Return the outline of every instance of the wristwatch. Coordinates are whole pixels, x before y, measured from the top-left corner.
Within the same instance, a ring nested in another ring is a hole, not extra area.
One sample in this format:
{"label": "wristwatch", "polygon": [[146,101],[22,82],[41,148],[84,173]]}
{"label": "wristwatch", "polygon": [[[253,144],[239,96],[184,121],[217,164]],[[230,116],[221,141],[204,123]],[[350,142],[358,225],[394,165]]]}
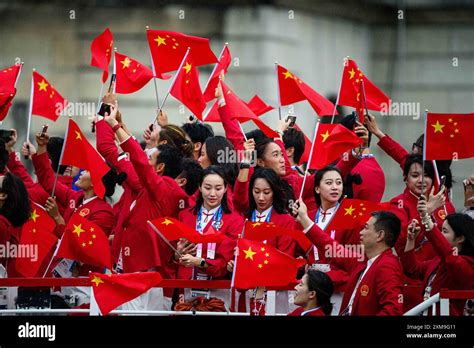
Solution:
{"label": "wristwatch", "polygon": [[242,169],[249,169],[250,167],[250,163],[246,162],[241,162],[239,168]]}
{"label": "wristwatch", "polygon": [[204,268],[205,264],[206,264],[206,260],[203,258],[202,258],[199,265],[200,268]]}

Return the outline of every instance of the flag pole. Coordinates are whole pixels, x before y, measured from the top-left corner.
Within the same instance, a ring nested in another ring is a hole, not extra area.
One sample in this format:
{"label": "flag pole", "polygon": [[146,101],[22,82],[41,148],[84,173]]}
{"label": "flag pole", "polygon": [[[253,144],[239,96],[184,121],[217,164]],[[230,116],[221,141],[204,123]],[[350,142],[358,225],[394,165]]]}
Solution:
{"label": "flag pole", "polygon": [[[150,47],[148,44],[148,49],[150,57],[151,64],[152,66],[154,86],[156,99],[157,105],[157,107],[160,107],[159,97],[157,83],[156,79],[157,80],[154,62],[153,57],[151,53]],[[147,25],[145,27],[146,33],[149,29],[149,26]],[[156,119],[155,117],[155,121],[156,123]]]}
{"label": "flag pole", "polygon": [[[435,179],[439,188],[440,188],[441,184],[441,182],[438,169],[437,167],[436,160],[433,160],[431,161],[434,169]],[[443,209],[446,215],[448,215],[446,207],[446,204],[443,204]],[[447,190],[445,185],[445,187],[445,193]],[[439,191],[435,193],[439,193]],[[446,194],[445,195],[446,197]]]}
{"label": "flag pole", "polygon": [[[238,249],[234,256],[234,264],[232,276],[230,290],[230,294],[228,314],[230,311],[230,305],[232,302],[232,295],[234,287],[235,280],[235,276],[237,265],[237,258],[239,252],[240,252]],[[243,238],[244,237],[245,227],[248,220],[249,219],[245,219],[243,227],[242,232],[239,238]],[[235,308],[234,306],[234,310],[235,312]]]}
{"label": "flag pole", "polygon": [[[343,76],[342,75],[341,79],[338,93],[336,98],[336,102],[334,106],[333,115],[332,114],[331,124],[333,124],[334,123],[335,115],[337,109],[338,101],[339,103],[340,92],[341,92]],[[344,62],[348,61],[350,57],[348,56],[347,56],[344,61]],[[343,65],[343,75],[344,73],[344,66],[346,65]]]}
{"label": "flag pole", "polygon": [[[361,86],[363,102],[366,115],[367,113],[368,115],[368,109],[366,101],[365,89],[364,85],[364,81],[365,80],[361,79]],[[360,114],[359,116],[359,123],[360,121]],[[365,120],[365,115],[364,118]]]}
{"label": "flag pole", "polygon": [[[66,129],[64,141],[63,146],[61,150],[60,159],[59,157],[58,167],[56,172],[52,190],[51,197],[54,197],[55,190],[59,174],[59,172],[63,157],[66,145],[68,132],[69,126],[69,122],[68,120],[68,124]],[[69,117],[69,121],[71,119],[71,114]]]}
{"label": "flag pole", "polygon": [[65,232],[66,231],[64,231],[57,245],[55,250],[47,267],[42,277],[43,279],[47,275],[49,268],[50,270],[51,265],[57,254],[60,246],[62,242]]}
{"label": "flag pole", "polygon": [[[116,76],[116,61],[115,52],[117,51],[117,47],[114,47],[113,54],[113,76]],[[116,80],[113,84],[112,91],[112,92],[115,96],[116,90]],[[112,81],[111,82],[112,84]]]}
{"label": "flag pole", "polygon": [[189,46],[179,67],[177,72],[174,77],[172,82],[169,87],[167,92],[160,106],[156,118],[155,116],[154,124],[157,120],[158,114],[159,116],[167,99],[170,93],[172,88],[174,85],[178,75],[181,70],[188,55],[190,51],[190,47]]}
{"label": "flag pole", "polygon": [[[420,197],[422,196],[425,188],[424,181],[425,174],[424,171],[424,167],[426,156],[426,142],[427,122],[427,115],[428,111],[429,110],[425,109],[425,121],[424,138],[423,142],[422,161],[422,187]],[[426,202],[428,199],[428,197],[426,197]]]}
{"label": "flag pole", "polygon": [[[34,90],[34,77],[32,76],[31,88],[30,97],[29,112],[28,117],[27,130],[26,141],[29,142],[30,140],[30,135],[29,137],[31,125],[32,111],[33,104]],[[33,67],[33,74],[36,70],[35,67],[34,69]]]}
{"label": "flag pole", "polygon": [[167,238],[164,237],[164,236],[156,227],[151,221],[147,220],[147,224],[151,227],[153,231],[157,233],[162,240],[181,258],[182,256],[182,254],[169,242]]}
{"label": "flag pole", "polygon": [[318,117],[315,129],[315,134],[314,132],[312,144],[309,156],[307,165],[305,171],[303,181],[299,198],[301,201],[304,189],[304,188],[308,174],[308,171],[312,160],[314,149],[314,147],[317,135],[320,122]]}
{"label": "flag pole", "polygon": [[281,106],[280,89],[278,77],[278,63],[276,60],[274,63],[276,75],[277,83],[277,96],[278,108],[279,120],[283,119],[282,118],[281,111]]}

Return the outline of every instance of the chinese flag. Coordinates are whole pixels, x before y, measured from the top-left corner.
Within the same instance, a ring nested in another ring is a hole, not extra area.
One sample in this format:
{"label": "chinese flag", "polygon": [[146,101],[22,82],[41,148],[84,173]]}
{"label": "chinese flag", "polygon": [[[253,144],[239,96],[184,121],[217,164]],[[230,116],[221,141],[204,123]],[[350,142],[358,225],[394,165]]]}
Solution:
{"label": "chinese flag", "polygon": [[358,138],[355,133],[351,131],[339,124],[319,124],[318,131],[315,142],[309,169],[321,169],[337,159],[345,152],[348,150],[358,146],[363,143],[362,139]]}
{"label": "chinese flag", "polygon": [[227,73],[228,68],[230,65],[232,58],[229,50],[226,44],[223,50],[218,62],[215,67],[208,81],[207,85],[203,94],[206,103],[214,99],[215,97],[215,89],[217,88],[219,81],[219,76],[222,70],[224,74]]}
{"label": "chinese flag", "polygon": [[94,191],[100,198],[104,197],[106,191],[102,180],[103,176],[111,169],[109,167],[101,156],[97,151],[87,140],[76,123],[70,118],[63,150],[63,156],[61,164],[70,165],[75,166],[90,172],[91,180],[94,187]]}
{"label": "chinese flag", "polygon": [[182,238],[184,238],[193,243],[218,243],[222,241],[226,238],[224,233],[215,231],[215,229],[210,225],[203,234],[201,234],[195,230],[187,226],[181,222],[173,218],[169,217],[165,217],[156,219],[151,222],[160,233],[169,241],[173,241]]}
{"label": "chinese flag", "polygon": [[[354,60],[348,59],[343,71],[340,93],[338,103],[341,105],[359,108],[362,97],[359,85],[361,79],[363,79],[365,96],[367,108],[371,110],[380,111],[387,107],[390,101],[389,97],[387,96],[366,77],[358,67]],[[361,119],[364,118],[360,114]]]}
{"label": "chinese flag", "polygon": [[274,130],[269,127],[250,109],[248,105],[244,102],[221,80],[221,84],[224,96],[225,101],[229,111],[231,117],[236,119],[240,122],[244,122],[250,120],[252,120],[257,126],[267,137],[274,138],[280,136]]}
{"label": "chinese flag", "polygon": [[306,99],[319,116],[332,115],[335,107],[332,103],[319,94],[302,80],[285,68],[277,64],[278,83],[279,85],[280,101],[282,106],[292,104]]}
{"label": "chinese flag", "polygon": [[180,101],[197,117],[202,121],[202,112],[204,111],[206,104],[199,83],[199,73],[193,59],[194,55],[189,51],[187,55],[184,57],[182,67],[178,72],[173,85],[170,91],[170,94]]}
{"label": "chinese flag", "polygon": [[145,65],[125,55],[115,52],[114,57],[115,57],[116,87],[116,93],[128,94],[136,92],[147,84],[153,77],[153,71]]}
{"label": "chinese flag", "polygon": [[425,133],[426,139],[426,144],[425,148],[426,154],[426,160],[453,160],[469,158],[474,156],[473,136],[474,132],[474,113],[466,114],[442,114],[428,113]]}
{"label": "chinese flag", "polygon": [[179,67],[188,47],[190,48],[193,53],[194,62],[195,66],[199,66],[209,64],[213,64],[218,62],[217,58],[212,51],[209,44],[210,39],[186,35],[182,33],[162,30],[147,30],[147,38],[153,60],[154,68],[158,78],[164,73],[177,70]]}
{"label": "chinese flag", "polygon": [[288,236],[294,239],[304,250],[308,250],[312,246],[312,242],[300,231],[293,230],[284,228],[276,225],[272,222],[255,222],[247,221],[245,227],[245,231],[244,235],[246,239],[258,241],[263,241],[275,236]]}
{"label": "chinese flag", "polygon": [[51,120],[56,121],[60,114],[67,105],[68,103],[46,79],[36,71],[33,71],[33,99],[32,114],[42,116]]}
{"label": "chinese flag", "polygon": [[[267,105],[257,94],[247,103],[244,102],[248,107],[256,116],[260,116],[274,109],[271,105]],[[204,119],[205,122],[221,122],[221,120],[218,111],[218,101],[215,101],[211,108],[208,111]],[[245,123],[245,121],[241,123]]]}
{"label": "chinese flag", "polygon": [[111,253],[108,239],[106,235],[99,226],[83,217],[79,213],[75,213],[71,217],[68,222],[58,251],[57,256],[82,262],[86,264],[111,269]]}
{"label": "chinese flag", "polygon": [[91,48],[91,61],[90,65],[97,67],[103,71],[102,80],[103,84],[108,78],[108,69],[111,58],[113,42],[113,35],[109,28],[106,28],[103,32],[92,41]]}
{"label": "chinese flag", "polygon": [[21,249],[21,245],[28,246],[33,246],[37,248],[37,259],[27,258],[17,258],[15,261],[15,265],[17,272],[25,277],[32,277],[37,276],[41,266],[46,257],[57,242],[57,238],[53,232],[56,226],[54,221],[42,207],[34,203],[32,205],[32,212],[30,218],[22,227],[21,235],[19,243]]}
{"label": "chinese flag", "polygon": [[390,207],[389,203],[376,203],[368,201],[356,199],[344,199],[340,204],[335,214],[327,226],[325,230],[351,229],[363,226],[370,217],[372,212],[380,210],[386,210]]}
{"label": "chinese flag", "polygon": [[259,286],[285,286],[294,281],[299,267],[305,265],[305,260],[291,257],[271,246],[257,241],[252,241],[245,239],[238,239],[237,243],[238,253],[236,264],[234,268],[234,287],[241,289],[250,289]]}
{"label": "chinese flag", "polygon": [[10,107],[11,107],[13,99],[16,94],[15,84],[21,69],[21,64],[17,64],[0,71],[0,121],[3,121],[6,117]]}
{"label": "chinese flag", "polygon": [[[308,137],[303,133],[305,141],[305,148],[302,156],[301,157],[299,165],[300,165],[303,163],[308,161],[309,160],[309,156],[311,149],[312,144]],[[295,124],[295,128],[300,131],[302,130]]]}
{"label": "chinese flag", "polygon": [[153,287],[159,285],[162,280],[161,275],[157,272],[147,272],[116,274],[103,274],[91,272],[89,275],[94,296],[102,315],[106,315],[119,306],[141,295]]}

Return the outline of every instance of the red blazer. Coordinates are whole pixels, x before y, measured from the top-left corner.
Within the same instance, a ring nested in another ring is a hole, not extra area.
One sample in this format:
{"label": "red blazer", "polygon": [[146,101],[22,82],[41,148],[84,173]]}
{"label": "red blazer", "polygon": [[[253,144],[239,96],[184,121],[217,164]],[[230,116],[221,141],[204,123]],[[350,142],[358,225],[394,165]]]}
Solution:
{"label": "red blazer", "polygon": [[385,152],[400,165],[401,168],[403,171],[406,160],[409,155],[409,152],[397,142],[393,140],[390,136],[386,135],[379,140],[378,144],[382,149]]}
{"label": "red blazer", "polygon": [[[321,308],[317,308],[319,309],[314,310],[303,315],[304,316],[326,316]],[[303,311],[304,313],[304,309],[303,307],[299,307],[287,315],[288,316],[302,316]]]}
{"label": "red blazer", "polygon": [[[402,267],[397,257],[393,254],[391,249],[388,249],[379,255],[363,278],[358,288],[352,307],[352,315],[402,315],[403,313],[402,290]],[[336,264],[342,269],[346,270],[349,275],[341,306],[341,313],[345,310],[348,304],[360,276],[367,266],[367,257],[363,261],[357,256],[352,258],[336,257],[332,259],[332,264]],[[334,243],[339,244],[338,242],[333,240],[316,225],[313,225],[306,235],[314,244],[323,249],[327,245]]]}
{"label": "red blazer", "polygon": [[359,174],[362,179],[362,183],[359,185],[353,184],[353,190],[354,198],[370,201],[378,203],[381,202],[385,188],[385,176],[383,171],[375,157],[370,157],[368,158],[363,158],[354,168],[351,172],[351,174]]}
{"label": "red blazer", "polygon": [[[207,244],[202,245],[202,257],[205,258],[209,266],[204,270],[202,272],[207,274],[214,279],[222,279],[226,278],[227,272],[227,262],[234,259],[234,249],[236,246],[237,237],[242,231],[244,223],[244,219],[238,214],[232,211],[230,214],[223,214],[219,231],[224,233],[228,238],[216,245],[216,252],[215,259],[212,260],[205,257],[207,254]],[[182,210],[179,214],[179,220],[192,228],[196,228],[197,215],[193,214],[193,208],[188,208],[190,209]],[[192,268],[182,266],[178,264],[178,279],[192,279]]]}
{"label": "red blazer", "polygon": [[[431,285],[431,296],[437,293],[443,288],[453,290],[469,290],[473,289],[474,281],[474,260],[471,256],[456,255],[448,242],[443,236],[439,229],[435,226],[431,232],[424,232],[437,256],[429,261],[420,261],[416,258],[414,248],[408,252],[400,254],[400,258],[403,268],[406,273],[423,281],[423,292],[420,297],[421,300],[429,279],[433,272],[437,273]],[[465,300],[450,300],[450,315],[462,315],[464,310]]]}
{"label": "red blazer", "polygon": [[[407,238],[407,228],[412,219],[416,219],[420,224],[421,228],[421,232],[417,238],[415,244],[415,254],[418,260],[422,261],[429,260],[435,257],[436,254],[425,236],[425,230],[423,225],[421,225],[421,220],[417,209],[418,197],[412,194],[408,188],[405,188],[404,192],[390,200],[391,206],[390,210],[400,218],[402,227],[401,232],[397,240],[395,247],[398,255],[404,252]],[[445,214],[443,207],[435,211],[434,216],[438,225],[440,225],[444,222]],[[446,209],[448,214],[456,212],[451,202],[446,202]]]}
{"label": "red blazer", "polygon": [[123,150],[129,153],[131,162],[139,178],[142,188],[137,196],[135,205],[123,222],[123,233],[121,237],[121,247],[124,272],[131,272],[144,271],[156,267],[165,279],[174,279],[176,275],[176,268],[172,261],[174,256],[172,251],[147,224],[147,220],[151,220],[165,216],[177,217],[180,210],[186,208],[188,204],[188,197],[174,179],[164,176],[158,176],[149,163],[146,155],[136,141],[131,137],[120,145]]}

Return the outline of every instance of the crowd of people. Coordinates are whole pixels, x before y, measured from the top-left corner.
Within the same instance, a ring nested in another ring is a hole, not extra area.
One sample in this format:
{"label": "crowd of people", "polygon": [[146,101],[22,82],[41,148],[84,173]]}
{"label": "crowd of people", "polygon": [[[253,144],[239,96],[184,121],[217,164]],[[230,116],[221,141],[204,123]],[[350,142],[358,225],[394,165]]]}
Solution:
{"label": "crowd of people", "polygon": [[[304,182],[305,167],[300,162],[305,146],[304,133],[281,120],[277,131],[279,138],[268,138],[258,129],[244,135],[238,121],[230,117],[220,86],[215,92],[225,136],[217,136],[210,125],[199,121],[191,121],[180,126],[169,123],[165,112],[158,113],[155,123],[144,131],[142,142],[128,130],[125,122],[130,115],[121,115],[115,95],[107,94],[102,100],[111,107],[110,114],[95,119],[96,147],[111,169],[102,179],[106,190],[105,199],[98,197],[88,171],[61,165],[60,154],[64,139],[38,133],[35,143],[24,143],[19,157],[15,151],[17,136],[14,130],[8,142],[0,142],[0,243],[19,243],[22,225],[29,219],[32,204],[42,205],[56,223],[55,234],[60,239],[69,220],[75,212],[98,225],[109,238],[114,272],[120,273],[157,271],[166,279],[211,280],[232,279],[237,239],[243,230],[245,221],[268,222],[304,233],[314,245],[305,251],[289,236],[276,236],[265,242],[290,256],[306,259],[306,265],[296,276],[300,281],[293,291],[278,291],[276,295],[276,311],[294,316],[319,315],[399,315],[443,289],[472,290],[474,282],[474,242],[473,199],[468,197],[466,207],[457,207],[458,213],[449,198],[453,182],[449,161],[437,161],[435,170],[431,161],[422,161],[423,135],[414,143],[411,153],[379,129],[374,115],[365,115],[365,124],[360,124],[352,114],[341,122],[363,140],[363,144],[321,170],[310,170]],[[176,309],[180,303],[189,303],[199,297],[221,299],[223,307],[256,315],[265,315],[267,290],[260,287],[252,290],[237,289],[230,295],[229,290],[203,289],[153,289],[121,307],[137,309]],[[377,145],[399,164],[405,185],[384,210],[375,211],[362,228],[326,229],[344,197],[380,203],[385,189],[385,174],[371,151],[372,134],[378,139]],[[166,216],[174,217],[203,234],[211,225],[227,237],[220,243],[195,244],[183,239],[174,243],[177,253],[147,226],[147,221]],[[90,271],[105,272],[96,267],[72,260],[55,259],[53,264],[48,257],[38,271],[38,276],[86,276]],[[87,306],[91,296],[84,288],[64,287],[54,292],[57,307]],[[327,252],[328,246],[362,245],[360,254],[345,258]],[[453,299],[450,303],[450,315],[462,315],[470,312],[471,301]],[[1,259],[5,276],[18,277],[13,259]],[[32,161],[37,181],[26,170],[22,160],[24,156]],[[122,185],[123,192],[114,204],[108,197],[114,196],[116,185]],[[446,177],[444,185],[435,192],[436,175]],[[231,162],[224,154],[243,154]],[[474,175],[466,179],[465,186],[474,185]],[[410,295],[406,290],[410,287],[418,290]]]}

